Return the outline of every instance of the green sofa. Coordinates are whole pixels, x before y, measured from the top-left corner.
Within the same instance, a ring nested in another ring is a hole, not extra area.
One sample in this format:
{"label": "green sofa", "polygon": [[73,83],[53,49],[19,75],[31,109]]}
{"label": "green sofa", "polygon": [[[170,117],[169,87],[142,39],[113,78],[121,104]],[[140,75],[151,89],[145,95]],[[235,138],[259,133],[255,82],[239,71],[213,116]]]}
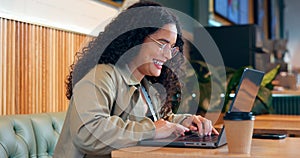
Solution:
{"label": "green sofa", "polygon": [[66,112],[55,112],[53,113],[30,114],[26,115],[12,115],[0,116],[0,158],[51,158],[53,154],[55,146],[62,128],[63,123],[65,118]]}

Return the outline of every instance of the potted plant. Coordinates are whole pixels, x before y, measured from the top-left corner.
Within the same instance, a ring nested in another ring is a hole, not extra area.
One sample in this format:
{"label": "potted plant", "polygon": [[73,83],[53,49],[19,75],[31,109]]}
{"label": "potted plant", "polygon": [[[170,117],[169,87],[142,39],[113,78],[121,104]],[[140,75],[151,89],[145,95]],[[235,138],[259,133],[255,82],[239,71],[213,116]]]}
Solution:
{"label": "potted plant", "polygon": [[[186,82],[189,92],[193,92],[195,89],[199,89],[200,94],[196,93],[195,96],[197,97],[185,97],[189,101],[183,101],[187,103],[185,104],[186,108],[185,112],[190,112],[188,111],[198,103],[198,108],[196,112],[197,114],[204,115],[208,110],[209,105],[211,109],[218,109],[222,108],[222,112],[226,112],[228,109],[231,101],[233,98],[229,95],[235,92],[239,83],[243,71],[246,67],[251,68],[253,67],[249,66],[242,67],[237,70],[230,68],[226,68],[227,83],[226,88],[226,93],[223,98],[220,97],[211,99],[211,88],[212,82],[211,78],[212,72],[209,71],[206,63],[202,61],[190,61],[196,73],[197,78],[199,87],[194,87],[189,85],[190,78],[195,77],[191,73],[187,73]],[[280,67],[279,65],[269,71],[265,73],[264,77],[262,82],[257,96],[253,107],[252,112],[257,115],[267,113],[272,113],[273,109],[272,108],[272,88],[273,90],[272,82],[276,76],[279,72]],[[220,81],[215,73],[216,76],[213,84],[222,84],[221,79]],[[172,110],[177,111],[179,108],[175,106]],[[217,74],[218,68],[215,69]],[[220,85],[220,88],[225,87]],[[194,95],[194,93],[191,94]]]}

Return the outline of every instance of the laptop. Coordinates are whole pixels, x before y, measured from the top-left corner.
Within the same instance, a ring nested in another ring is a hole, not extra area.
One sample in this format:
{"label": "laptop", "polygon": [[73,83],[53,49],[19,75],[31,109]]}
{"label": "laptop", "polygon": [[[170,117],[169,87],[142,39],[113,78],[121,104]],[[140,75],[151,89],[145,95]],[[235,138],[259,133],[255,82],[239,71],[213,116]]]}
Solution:
{"label": "laptop", "polygon": [[[148,139],[140,141],[137,145],[146,146],[160,146],[181,147],[185,147],[208,148],[217,148],[226,144],[226,137],[224,125],[219,132],[219,135],[203,136],[199,136],[197,132],[191,133],[184,136],[178,136],[180,137],[173,136],[168,138],[160,139]],[[256,97],[259,90],[260,85],[264,75],[264,72],[259,71],[254,69],[246,68],[244,70],[237,89],[235,93],[234,97],[230,105],[229,111],[236,111],[249,112],[251,111]]]}

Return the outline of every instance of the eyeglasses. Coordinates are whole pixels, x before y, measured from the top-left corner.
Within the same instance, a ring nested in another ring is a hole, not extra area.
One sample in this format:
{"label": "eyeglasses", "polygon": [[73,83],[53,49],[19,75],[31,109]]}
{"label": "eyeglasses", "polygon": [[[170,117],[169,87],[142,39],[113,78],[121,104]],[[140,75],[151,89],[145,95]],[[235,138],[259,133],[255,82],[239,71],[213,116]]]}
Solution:
{"label": "eyeglasses", "polygon": [[163,53],[167,52],[171,52],[171,54],[172,58],[177,55],[179,51],[179,47],[177,46],[169,48],[166,46],[170,43],[166,43],[164,44],[155,39],[150,36],[148,36],[150,39],[159,45],[161,51],[162,49]]}

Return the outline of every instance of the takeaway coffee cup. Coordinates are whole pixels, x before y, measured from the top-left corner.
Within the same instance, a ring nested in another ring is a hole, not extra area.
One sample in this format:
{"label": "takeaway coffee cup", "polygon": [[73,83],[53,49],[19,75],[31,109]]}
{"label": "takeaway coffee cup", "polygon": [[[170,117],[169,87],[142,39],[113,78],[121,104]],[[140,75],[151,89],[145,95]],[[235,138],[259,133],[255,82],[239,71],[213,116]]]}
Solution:
{"label": "takeaway coffee cup", "polygon": [[250,154],[251,148],[253,129],[255,117],[251,112],[227,112],[224,117],[224,123],[229,153]]}

